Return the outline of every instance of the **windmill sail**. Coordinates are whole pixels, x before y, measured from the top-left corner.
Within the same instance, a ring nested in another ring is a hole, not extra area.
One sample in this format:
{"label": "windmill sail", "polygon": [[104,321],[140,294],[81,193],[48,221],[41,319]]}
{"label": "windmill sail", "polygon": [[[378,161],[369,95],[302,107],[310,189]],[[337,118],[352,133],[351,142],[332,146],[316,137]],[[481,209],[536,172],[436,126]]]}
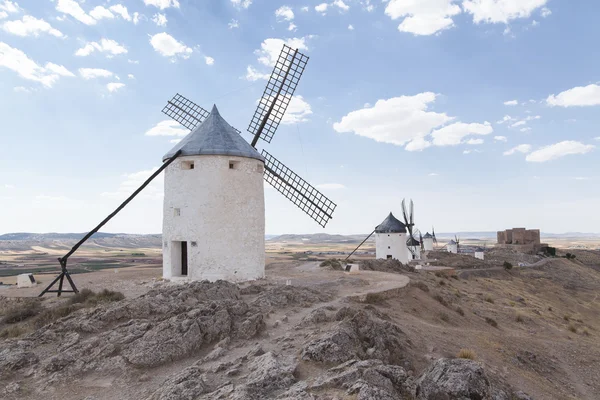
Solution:
{"label": "windmill sail", "polygon": [[336,207],[336,204],[307,182],[274,157],[263,149],[262,154],[265,158],[265,180],[288,199],[323,227],[329,222]]}
{"label": "windmill sail", "polygon": [[284,45],[266,86],[263,95],[251,120],[247,131],[254,136],[251,146],[255,147],[259,138],[269,143],[278,127],[291,100],[304,69],[309,58],[297,50]]}
{"label": "windmill sail", "polygon": [[206,119],[210,113],[210,112],[181,95],[178,92],[167,104],[163,109],[162,112],[190,130],[192,130]]}

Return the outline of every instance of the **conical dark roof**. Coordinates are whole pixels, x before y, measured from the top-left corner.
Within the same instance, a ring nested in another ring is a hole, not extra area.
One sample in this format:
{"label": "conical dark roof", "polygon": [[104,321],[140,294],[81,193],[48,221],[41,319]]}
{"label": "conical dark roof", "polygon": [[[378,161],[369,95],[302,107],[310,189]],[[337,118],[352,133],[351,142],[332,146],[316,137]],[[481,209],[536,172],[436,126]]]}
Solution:
{"label": "conical dark roof", "polygon": [[457,244],[454,240],[450,240],[452,241],[448,242],[448,245],[456,245]]}
{"label": "conical dark roof", "polygon": [[409,238],[407,241],[407,245],[410,246],[420,246],[420,242],[414,238]]}
{"label": "conical dark roof", "polygon": [[423,237],[425,239],[429,238],[433,238],[433,236],[427,232]]}
{"label": "conical dark roof", "polygon": [[206,155],[224,155],[246,157],[264,161],[263,157],[233,128],[221,117],[215,104],[208,117],[202,123],[186,136],[174,147],[169,152],[163,156],[163,161],[173,156],[178,150],[182,150],[181,156]]}
{"label": "conical dark roof", "polygon": [[375,229],[375,233],[407,233],[406,226],[402,222],[395,218],[391,212],[386,219],[379,225]]}

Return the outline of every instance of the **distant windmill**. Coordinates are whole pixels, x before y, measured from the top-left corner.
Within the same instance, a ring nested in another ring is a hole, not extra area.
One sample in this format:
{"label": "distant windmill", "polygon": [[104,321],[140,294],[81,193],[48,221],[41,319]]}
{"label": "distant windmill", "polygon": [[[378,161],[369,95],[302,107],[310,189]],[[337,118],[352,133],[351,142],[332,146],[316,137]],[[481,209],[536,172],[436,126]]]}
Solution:
{"label": "distant windmill", "polygon": [[336,207],[332,201],[265,150],[260,155],[256,150],[258,139],[270,143],[282,119],[309,58],[298,51],[284,45],[247,130],[253,136],[251,143],[245,141],[238,130],[230,126],[219,114],[215,106],[210,112],[177,93],[167,104],[162,112],[192,131],[162,159],[167,160],[179,151],[181,161],[166,169],[163,232],[163,276],[168,279],[201,280],[224,280],[241,281],[264,277],[264,195],[262,178],[323,227],[329,222]]}
{"label": "distant windmill", "polygon": [[459,250],[460,242],[459,238],[455,235],[455,240],[451,240],[447,245],[447,251],[451,253],[455,253],[455,254],[459,253]]}
{"label": "distant windmill", "polygon": [[420,243],[416,240],[415,236],[414,227],[414,204],[411,198],[410,203],[408,213],[407,211],[405,199],[403,199],[401,205],[402,203],[402,210],[405,223],[407,229],[409,233],[407,243],[408,249],[412,256],[412,259],[420,259],[420,253],[419,249]]}

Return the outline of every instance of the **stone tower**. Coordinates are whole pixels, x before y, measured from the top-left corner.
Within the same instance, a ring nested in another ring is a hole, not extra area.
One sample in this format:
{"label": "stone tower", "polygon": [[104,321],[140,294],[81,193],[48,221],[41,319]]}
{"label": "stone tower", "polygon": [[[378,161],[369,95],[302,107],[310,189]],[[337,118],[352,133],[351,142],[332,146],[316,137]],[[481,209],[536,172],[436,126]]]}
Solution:
{"label": "stone tower", "polygon": [[264,167],[264,158],[249,144],[220,115],[214,105],[212,111],[205,121],[191,132],[163,157],[163,162],[181,149],[181,155],[165,169],[164,186],[163,229],[163,278],[171,280],[208,280],[213,281],[221,279],[236,282],[263,278],[265,263],[265,216],[263,179]]}

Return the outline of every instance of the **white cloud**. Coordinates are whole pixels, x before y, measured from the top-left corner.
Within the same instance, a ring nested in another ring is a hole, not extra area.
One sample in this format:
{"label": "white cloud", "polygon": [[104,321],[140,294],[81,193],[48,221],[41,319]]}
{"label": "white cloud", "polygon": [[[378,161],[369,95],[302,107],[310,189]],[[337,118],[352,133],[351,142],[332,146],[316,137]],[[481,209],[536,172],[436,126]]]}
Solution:
{"label": "white cloud", "polygon": [[326,3],[322,3],[316,6],[315,5],[315,10],[320,13],[325,14],[327,10],[329,5]]}
{"label": "white cloud", "polygon": [[48,63],[43,67],[39,65],[20,50],[12,47],[3,42],[0,42],[0,67],[5,67],[15,72],[24,79],[35,81],[40,83],[46,87],[52,87],[55,82],[62,76],[75,76],[63,66],[51,63]]}
{"label": "white cloud", "polygon": [[132,19],[128,12],[127,8],[121,4],[115,4],[117,5],[110,6],[109,9],[113,12],[121,16],[124,20],[129,21],[133,20]]}
{"label": "white cloud", "polygon": [[128,63],[133,64],[139,64],[139,60],[134,60],[128,59]]}
{"label": "white cloud", "polygon": [[63,33],[53,27],[47,22],[42,19],[38,19],[29,15],[25,15],[21,20],[17,20],[5,22],[2,26],[3,30],[9,33],[19,36],[38,36],[42,33],[46,33],[56,37],[64,37]]}
{"label": "white cloud", "polygon": [[509,126],[512,128],[514,128],[525,125],[527,122],[523,120],[516,122]]}
{"label": "white cloud", "polygon": [[509,106],[513,106],[518,105],[518,101],[516,100],[509,100],[511,101],[507,101],[503,103],[504,105]]}
{"label": "white cloud", "polygon": [[437,173],[429,173],[428,176],[439,176],[439,174]]}
{"label": "white cloud", "polygon": [[148,6],[154,6],[162,10],[172,7],[177,8],[179,8],[179,4],[178,0],[144,0],[144,4]]}
{"label": "white cloud", "polygon": [[70,77],[74,77],[75,75],[62,65],[58,65],[50,62],[46,64],[45,68],[46,70],[61,76]]}
{"label": "white cloud", "polygon": [[393,20],[404,18],[398,27],[399,31],[411,33],[415,35],[431,35],[442,31],[442,30],[451,28],[454,24],[452,17],[461,13],[461,8],[451,0],[422,0],[418,1],[410,0],[390,0],[385,9],[385,14],[389,16]]}
{"label": "white cloud", "polygon": [[545,18],[551,15],[552,13],[553,12],[549,9],[545,7],[541,9],[541,15],[544,19]]}
{"label": "white cloud", "polygon": [[297,30],[297,26],[292,22],[291,21],[288,27],[288,31],[296,32],[295,31]]}
{"label": "white cloud", "polygon": [[504,152],[503,155],[507,156],[510,155],[517,153],[517,152],[526,154],[530,152],[532,146],[528,144],[521,144],[509,150]]}
{"label": "white cloud", "polygon": [[260,79],[268,79],[270,76],[270,74],[266,73],[265,74],[261,73],[251,66],[247,66],[247,72],[245,78],[246,80],[251,81],[256,81]]}
{"label": "white cloud", "polygon": [[281,123],[285,125],[288,124],[294,124],[308,121],[307,117],[312,113],[311,107],[309,103],[305,101],[303,97],[299,95],[294,95],[288,105],[286,112],[282,118]]}
{"label": "white cloud", "polygon": [[20,86],[12,88],[14,89],[12,90],[17,93],[31,93],[32,91],[31,89],[21,86]]}
{"label": "white cloud", "polygon": [[428,107],[434,103],[437,95],[431,92],[426,92],[411,96],[404,96],[396,97],[385,100],[378,100],[374,106],[353,111],[344,116],[339,122],[334,123],[333,128],[338,132],[353,132],[358,135],[372,139],[378,142],[389,143],[402,146],[412,141],[417,140],[408,147],[413,151],[429,146],[422,140],[435,128],[441,126],[453,119],[444,113],[428,111]]}
{"label": "white cloud", "polygon": [[292,10],[289,6],[282,6],[275,11],[275,14],[278,20],[288,21],[292,21],[294,18],[294,14]]}
{"label": "white cloud", "polygon": [[77,20],[87,25],[95,25],[96,21],[93,17],[85,13],[85,12],[77,2],[73,0],[57,0],[56,9],[58,11],[71,16]]}
{"label": "white cloud", "polygon": [[541,116],[537,115],[535,116],[529,116],[525,118],[526,121],[537,120],[541,119]]}
{"label": "white cloud", "polygon": [[535,20],[533,20],[531,25],[534,27],[538,26],[539,24],[539,22]]}
{"label": "white cloud", "polygon": [[594,140],[600,141],[600,135],[599,137],[595,137]]}
{"label": "white cloud", "polygon": [[507,138],[504,136],[494,136],[494,140],[500,142],[507,142]]}
{"label": "white cloud", "polygon": [[510,116],[506,115],[505,115],[502,120],[498,121],[497,120],[497,124],[502,124],[506,122],[510,122],[516,120],[516,119]]}
{"label": "white cloud", "polygon": [[127,53],[127,49],[113,40],[102,38],[99,43],[95,42],[89,42],[83,47],[77,50],[75,54],[77,56],[87,56],[96,51],[107,53],[109,56]]}
{"label": "white cloud", "polygon": [[341,9],[340,10],[344,11],[348,11],[350,7],[346,4],[345,4],[343,0],[334,0],[332,4],[332,5],[337,7]]}
{"label": "white cloud", "polygon": [[433,144],[437,146],[451,146],[460,144],[465,137],[471,135],[487,135],[492,133],[493,129],[490,123],[486,121],[483,124],[479,123],[469,123],[457,122],[443,127],[432,132],[431,135],[433,138]]}
{"label": "white cloud", "polygon": [[182,139],[172,139],[168,141],[170,142],[168,143],[172,143],[175,144],[179,143]]}
{"label": "white cloud", "polygon": [[128,74],[128,78],[133,80],[134,78],[135,80],[135,76],[132,74]]}
{"label": "white cloud", "polygon": [[114,19],[114,16],[109,9],[105,8],[101,6],[97,6],[89,12],[90,16],[97,20],[106,19]]}
{"label": "white cloud", "polygon": [[354,30],[354,29],[353,25],[349,24],[351,25],[348,25],[348,30]]}
{"label": "white cloud", "polygon": [[232,5],[237,8],[240,9],[247,9],[252,4],[252,0],[231,0]]}
{"label": "white cloud", "polygon": [[484,22],[487,23],[507,23],[512,20],[520,18],[528,18],[535,10],[544,6],[549,0],[465,0],[462,4],[463,9],[468,13],[473,14],[473,22],[478,23]]}
{"label": "white cloud", "polygon": [[137,25],[142,18],[145,19],[145,16],[141,14],[137,13],[139,12],[134,12],[133,16],[133,20],[132,21],[134,25]]}
{"label": "white cloud", "polygon": [[346,188],[345,185],[337,183],[329,183],[325,184],[321,184],[314,186],[318,189],[325,190],[335,190],[344,189]]}
{"label": "white cloud", "polygon": [[309,10],[309,7],[307,6],[303,6],[302,8],[301,6],[301,11],[306,12],[310,11]]}
{"label": "white cloud", "polygon": [[432,143],[422,137],[417,137],[409,142],[405,147],[405,150],[410,151],[421,151],[432,146]]}
{"label": "white cloud", "polygon": [[6,15],[14,13],[18,13],[20,10],[20,8],[16,2],[13,2],[9,0],[4,0],[0,5],[0,11],[3,11]]}
{"label": "white cloud", "polygon": [[79,70],[79,74],[86,80],[98,78],[103,78],[110,77],[114,76],[112,72],[104,69],[90,68],[80,68]]}
{"label": "white cloud", "polygon": [[470,150],[465,150],[464,149],[463,154],[480,153],[481,153],[481,151],[477,149],[468,149]]}
{"label": "white cloud", "polygon": [[287,40],[275,38],[269,38],[264,40],[261,44],[261,48],[255,51],[256,54],[260,63],[268,66],[273,66],[275,65],[284,44],[285,44],[292,48],[300,50],[309,50],[305,42],[311,37],[306,35],[306,37],[285,39]]}
{"label": "white cloud", "polygon": [[528,132],[532,130],[532,128],[528,127],[523,127],[525,128],[521,128],[520,131],[526,133],[524,132]]}
{"label": "white cloud", "polygon": [[193,50],[166,33],[163,32],[150,37],[150,42],[155,51],[156,51],[163,56],[170,57],[179,55],[183,58],[188,58],[193,51]]}
{"label": "white cloud", "polygon": [[165,14],[157,13],[152,17],[152,21],[158,26],[162,26],[162,27],[166,26],[168,21]]}
{"label": "white cloud", "polygon": [[234,29],[239,27],[239,23],[238,20],[232,19],[228,24],[229,29]]}
{"label": "white cloud", "polygon": [[0,19],[4,19],[8,17],[8,13],[4,11],[0,11]]}
{"label": "white cloud", "polygon": [[111,82],[106,85],[109,92],[114,92],[124,87],[125,85],[125,84],[118,82]]}
{"label": "white cloud", "polygon": [[545,162],[569,155],[580,154],[584,154],[591,151],[596,147],[593,145],[586,145],[577,141],[563,141],[558,143],[544,147],[531,153],[526,157],[526,161],[533,162]]}
{"label": "white cloud", "polygon": [[214,58],[207,56],[205,56],[205,63],[208,65],[213,65],[214,63]]}
{"label": "white cloud", "polygon": [[[156,167],[150,170],[145,170],[123,175],[122,180],[117,190],[113,192],[105,192],[101,193],[101,196],[118,199],[124,199],[129,196],[151,176],[151,175],[159,169]],[[164,177],[162,173],[140,193],[139,197],[149,199],[159,199],[163,197],[164,189]]]}
{"label": "white cloud", "polygon": [[482,139],[476,139],[472,138],[474,139],[470,139],[464,143],[466,143],[468,145],[480,145],[484,143],[484,140]]}
{"label": "white cloud", "polygon": [[158,123],[153,127],[144,133],[147,136],[175,136],[182,137],[186,136],[190,131],[186,129],[183,129],[179,123],[175,121],[171,120],[165,120]]}
{"label": "white cloud", "polygon": [[548,105],[553,106],[571,107],[572,106],[591,106],[600,105],[600,86],[596,84],[591,84],[584,87],[576,87],[562,92],[557,95],[550,95],[546,101]]}

